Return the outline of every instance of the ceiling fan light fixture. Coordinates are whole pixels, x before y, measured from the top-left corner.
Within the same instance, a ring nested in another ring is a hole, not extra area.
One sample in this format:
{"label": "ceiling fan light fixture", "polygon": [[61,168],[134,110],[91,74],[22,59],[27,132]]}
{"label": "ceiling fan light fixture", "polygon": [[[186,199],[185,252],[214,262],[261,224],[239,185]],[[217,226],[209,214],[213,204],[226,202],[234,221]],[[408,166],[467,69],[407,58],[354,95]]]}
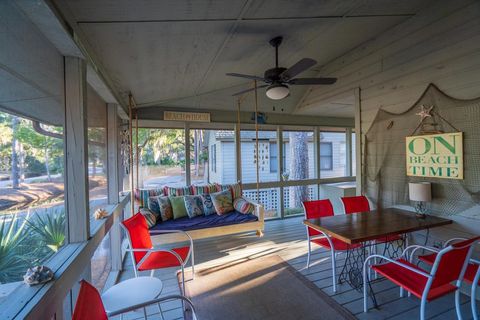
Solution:
{"label": "ceiling fan light fixture", "polygon": [[279,100],[283,99],[289,95],[289,87],[286,85],[279,83],[278,83],[270,85],[267,89],[266,92],[267,97],[273,100]]}

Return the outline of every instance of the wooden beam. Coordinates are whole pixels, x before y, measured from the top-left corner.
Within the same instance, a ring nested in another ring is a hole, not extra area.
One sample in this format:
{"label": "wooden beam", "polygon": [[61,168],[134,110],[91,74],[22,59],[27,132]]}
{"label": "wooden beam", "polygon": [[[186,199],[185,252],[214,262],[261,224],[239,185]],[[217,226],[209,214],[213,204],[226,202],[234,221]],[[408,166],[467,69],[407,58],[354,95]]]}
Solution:
{"label": "wooden beam", "polygon": [[88,178],[87,111],[87,103],[86,64],[84,60],[74,57],[65,57],[65,141],[64,145],[65,159],[65,201],[67,224],[67,238],[69,243],[86,241],[89,237],[89,195]]}
{"label": "wooden beam", "polygon": [[361,91],[359,87],[354,89],[355,101],[355,141],[356,163],[355,162],[356,170],[356,194],[361,196],[362,192],[362,148],[363,144],[362,140],[363,134],[362,136],[361,119]]}

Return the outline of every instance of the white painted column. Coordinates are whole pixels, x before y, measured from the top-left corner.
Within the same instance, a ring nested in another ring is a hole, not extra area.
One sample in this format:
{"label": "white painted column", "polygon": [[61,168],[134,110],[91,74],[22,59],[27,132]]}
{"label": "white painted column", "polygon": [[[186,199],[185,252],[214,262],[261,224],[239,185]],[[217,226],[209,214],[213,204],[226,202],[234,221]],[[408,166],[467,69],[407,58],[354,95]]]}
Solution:
{"label": "white painted column", "polygon": [[119,127],[117,112],[118,105],[114,104],[107,104],[107,148],[108,186],[108,200],[109,204],[117,204],[119,200],[119,185],[118,166],[119,164],[118,159]]}
{"label": "white painted column", "polygon": [[[117,113],[118,106],[115,104],[107,104],[107,150],[108,158],[107,156],[108,166],[108,198],[109,204],[117,204],[119,201],[119,172],[118,168],[119,160],[118,156],[119,130],[119,119]],[[111,259],[112,271],[120,271],[122,267],[121,236],[121,232],[119,223],[122,215],[119,216],[114,218],[114,222],[110,231]]]}
{"label": "white painted column", "polygon": [[186,182],[186,186],[190,186],[191,184],[191,176],[190,155],[190,145],[191,147],[190,140],[190,127],[189,123],[185,123],[185,130],[184,128],[185,136],[185,173],[186,177],[185,178]]}
{"label": "white painted column", "polygon": [[[87,103],[86,62],[80,58],[74,57],[64,57],[65,124],[64,126],[65,182],[65,199],[66,231],[66,242],[71,243],[87,241],[90,236],[89,208],[88,166]],[[63,310],[65,315],[69,315],[72,313],[79,290],[78,284],[71,289],[66,298]],[[90,281],[91,274],[89,267],[80,277]]]}
{"label": "white painted column", "polygon": [[346,128],[345,135],[346,133],[346,169],[345,176],[351,176],[352,174],[352,129],[350,128]]}
{"label": "white painted column", "polygon": [[86,64],[84,60],[74,57],[65,57],[65,141],[64,145],[65,161],[65,203],[67,223],[67,238],[69,243],[86,241],[90,237],[89,222],[89,203],[88,170],[87,99]]}

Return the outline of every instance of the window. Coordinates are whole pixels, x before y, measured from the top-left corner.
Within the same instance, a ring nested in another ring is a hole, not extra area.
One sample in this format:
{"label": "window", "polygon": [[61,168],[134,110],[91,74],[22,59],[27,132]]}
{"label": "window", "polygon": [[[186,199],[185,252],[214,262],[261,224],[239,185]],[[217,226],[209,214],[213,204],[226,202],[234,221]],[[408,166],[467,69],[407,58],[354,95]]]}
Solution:
{"label": "window", "polygon": [[299,214],[303,214],[304,210],[302,204],[303,201],[308,201],[318,199],[317,195],[318,193],[318,185],[300,185],[298,186],[292,186],[283,188],[283,198],[284,212],[285,216],[289,216]]}
{"label": "window", "polygon": [[313,138],[314,136],[313,131],[283,131],[284,149],[284,153],[285,157],[284,162],[284,171],[283,175],[285,180],[303,180],[313,178],[315,177],[314,170],[314,145]]}
{"label": "window", "polygon": [[217,172],[216,165],[217,161],[216,156],[217,156],[216,152],[216,146],[214,143],[211,147],[211,168],[212,172]]}
{"label": "window", "polygon": [[87,89],[88,103],[87,121],[88,125],[87,137],[88,141],[88,176],[90,208],[90,212],[92,215],[95,210],[104,206],[108,201],[107,166],[107,108],[105,103],[89,85]]}
{"label": "window", "polygon": [[330,142],[321,142],[320,145],[320,170],[333,170],[333,144]]}
{"label": "window", "polygon": [[[257,181],[257,149],[256,132],[253,130],[241,130],[241,151],[242,179],[242,183],[253,183]],[[271,164],[272,162],[270,158],[271,154],[270,148],[272,144],[277,144],[277,131],[259,131],[258,136],[258,164],[259,182],[267,182],[278,181],[278,177],[277,173],[271,171]]]}
{"label": "window", "polygon": [[42,123],[6,113],[0,111],[0,240],[0,282],[3,296],[11,294],[17,286],[13,284],[6,286],[2,285],[15,282],[22,283],[22,277],[28,268],[35,265],[40,265],[61,249],[65,241],[64,172],[64,149],[63,126]]}
{"label": "window", "polygon": [[169,186],[180,187],[186,185],[185,165],[186,161],[185,150],[185,129],[171,129],[165,128],[159,129],[139,128],[139,139],[138,143],[139,149],[139,186],[148,188],[168,185]]}
{"label": "window", "polygon": [[269,151],[270,149],[270,171],[271,173],[275,173],[278,172],[278,160],[277,162],[278,156],[277,143],[272,143],[271,141]]}
{"label": "window", "polygon": [[265,212],[265,219],[276,218],[280,217],[280,207],[279,203],[280,195],[280,188],[264,188],[259,190],[257,198],[257,189],[243,190],[243,194],[246,198],[256,202],[260,203],[264,206]]}
{"label": "window", "polygon": [[191,150],[190,155],[190,165],[191,183],[199,185],[203,184],[214,183],[225,184],[236,182],[235,134],[233,130],[218,130],[196,129],[190,129]]}
{"label": "window", "polygon": [[346,133],[344,128],[343,130],[333,131],[324,131],[320,132],[319,142],[320,154],[320,178],[334,178],[347,176],[347,166]]}

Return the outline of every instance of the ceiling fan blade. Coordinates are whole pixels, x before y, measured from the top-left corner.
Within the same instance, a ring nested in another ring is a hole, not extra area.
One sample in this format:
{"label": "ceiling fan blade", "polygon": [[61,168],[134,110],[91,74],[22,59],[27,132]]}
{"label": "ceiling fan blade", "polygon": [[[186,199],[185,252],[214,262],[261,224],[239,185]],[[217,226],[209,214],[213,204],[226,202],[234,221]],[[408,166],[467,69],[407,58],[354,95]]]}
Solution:
{"label": "ceiling fan blade", "polygon": [[294,78],[296,79],[292,79],[287,82],[288,84],[297,85],[327,85],[334,84],[337,80],[337,78]]}
{"label": "ceiling fan blade", "polygon": [[280,74],[281,79],[285,81],[291,79],[297,75],[313,66],[317,63],[315,60],[308,58],[303,58],[296,63],[288,69],[284,71],[284,72]]}
{"label": "ceiling fan blade", "polygon": [[[248,92],[253,91],[256,89],[254,88],[251,88],[244,90],[236,93],[231,96],[236,96],[241,95]],[[266,85],[257,86],[257,89],[263,88],[268,86],[268,84]]]}
{"label": "ceiling fan blade", "polygon": [[244,78],[248,79],[261,81],[265,82],[266,80],[264,78],[256,76],[250,75],[241,74],[235,73],[226,73],[226,75],[231,76]]}

